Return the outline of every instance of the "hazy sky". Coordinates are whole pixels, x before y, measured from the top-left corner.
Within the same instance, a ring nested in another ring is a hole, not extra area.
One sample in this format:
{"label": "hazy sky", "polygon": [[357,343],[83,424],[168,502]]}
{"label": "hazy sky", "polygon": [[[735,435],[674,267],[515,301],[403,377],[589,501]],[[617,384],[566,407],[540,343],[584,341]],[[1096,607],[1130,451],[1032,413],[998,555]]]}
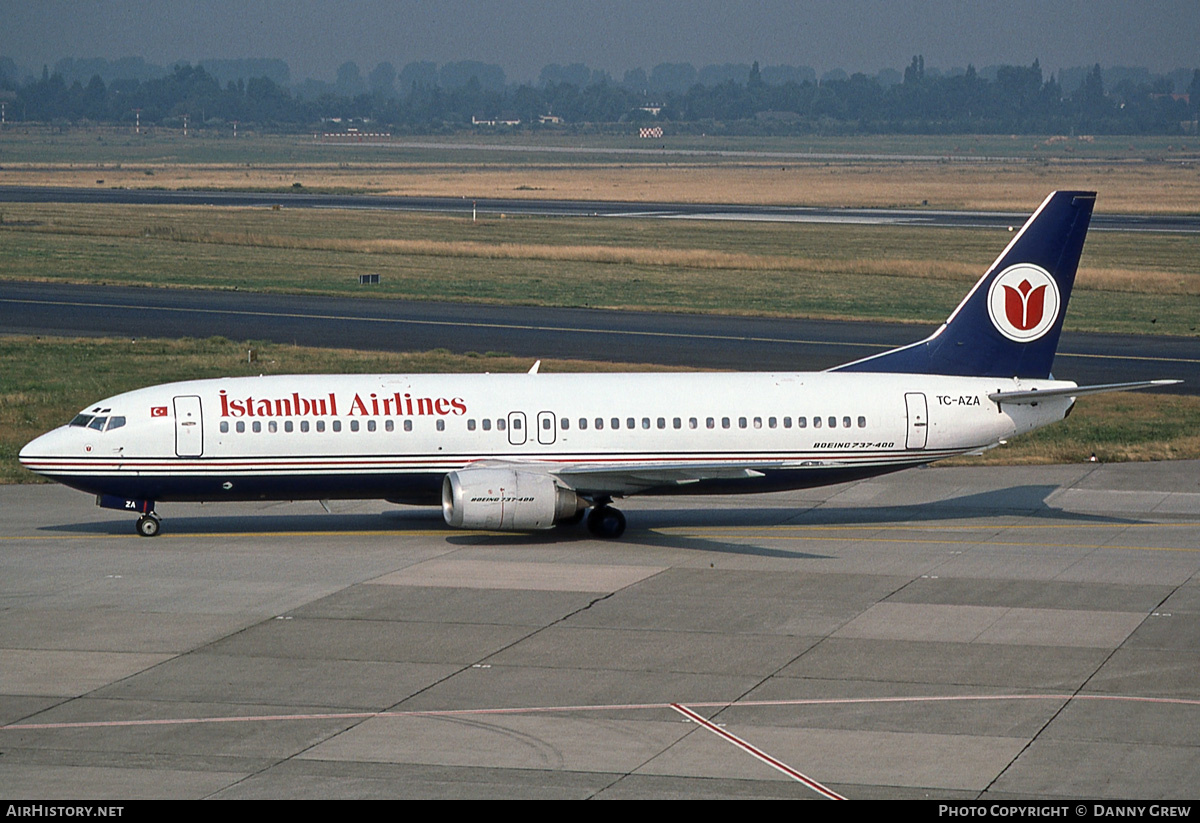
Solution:
{"label": "hazy sky", "polygon": [[1006,63],[1027,65],[1037,58],[1045,71],[1090,64],[1144,66],[1156,71],[1200,67],[1200,0],[711,0],[570,0],[342,0],[0,0],[0,53],[33,70],[64,57],[140,57],[159,64],[215,58],[270,57],[287,60],[294,82],[310,76],[331,81],[339,64],[353,59],[365,73],[385,59],[399,68],[416,59],[442,63],[469,58],[502,65],[510,81],[534,80],[545,64],[582,62],[621,77],[626,69],[667,62],[788,64],[873,73],[884,67],[903,69],[915,54],[923,54],[927,66],[943,68]]}

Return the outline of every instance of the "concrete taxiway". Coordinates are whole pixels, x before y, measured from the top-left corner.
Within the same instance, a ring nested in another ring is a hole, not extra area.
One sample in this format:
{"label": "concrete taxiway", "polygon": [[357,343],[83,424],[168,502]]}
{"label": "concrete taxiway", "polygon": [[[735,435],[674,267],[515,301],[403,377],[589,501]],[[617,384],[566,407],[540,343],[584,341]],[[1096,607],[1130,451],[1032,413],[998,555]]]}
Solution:
{"label": "concrete taxiway", "polygon": [[154,540],[134,537],[132,517],[92,507],[88,497],[56,486],[0,487],[0,786],[8,797],[64,798],[447,797],[666,797],[1195,798],[1200,771],[1200,463],[1177,463],[1013,468],[934,468],[825,489],[760,496],[624,500],[630,527],[623,540],[602,543],[576,527],[535,535],[455,532],[444,526],[438,511],[336,501],[328,515],[315,503],[162,506],[164,533]]}

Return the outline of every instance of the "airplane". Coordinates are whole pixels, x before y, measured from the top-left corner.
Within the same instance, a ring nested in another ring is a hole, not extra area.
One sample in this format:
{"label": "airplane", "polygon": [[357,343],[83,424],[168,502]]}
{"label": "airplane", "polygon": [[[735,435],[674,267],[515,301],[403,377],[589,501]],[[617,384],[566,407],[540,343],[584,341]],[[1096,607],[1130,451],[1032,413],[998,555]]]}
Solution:
{"label": "airplane", "polygon": [[395,503],[441,505],[446,524],[462,529],[533,530],[586,520],[589,531],[602,538],[619,538],[627,521],[612,501],[626,496],[760,492],[805,488],[862,479],[996,447],[1009,438],[1064,419],[1081,395],[1169,385],[1177,379],[1083,386],[1051,377],[1051,368],[1095,200],[1095,192],[1059,191],[1048,196],[944,323],[922,341],[815,373],[541,374],[536,363],[526,374],[426,375],[298,375],[207,379],[152,386],[101,400],[21,449],[18,460],[29,470],[95,496],[99,506],[137,513],[136,533],[149,537],[160,533],[159,501],[383,499]]}

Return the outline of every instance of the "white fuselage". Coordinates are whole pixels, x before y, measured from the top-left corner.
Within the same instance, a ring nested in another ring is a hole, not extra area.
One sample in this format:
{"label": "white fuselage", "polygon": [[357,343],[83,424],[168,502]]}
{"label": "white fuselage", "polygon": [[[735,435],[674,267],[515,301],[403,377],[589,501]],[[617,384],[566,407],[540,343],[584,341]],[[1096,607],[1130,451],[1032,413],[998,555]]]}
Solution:
{"label": "white fuselage", "polygon": [[21,462],[33,471],[91,493],[157,500],[383,498],[404,502],[436,503],[446,473],[489,462],[536,465],[584,495],[758,491],[816,485],[878,474],[996,445],[1000,440],[1063,419],[1073,400],[1058,396],[1034,405],[998,404],[987,397],[998,390],[1063,388],[1074,384],[1060,381],[863,373],[644,373],[638,374],[402,375],[329,375],[228,378],[166,384],[114,396],[86,409],[76,421],[35,439],[20,452]]}

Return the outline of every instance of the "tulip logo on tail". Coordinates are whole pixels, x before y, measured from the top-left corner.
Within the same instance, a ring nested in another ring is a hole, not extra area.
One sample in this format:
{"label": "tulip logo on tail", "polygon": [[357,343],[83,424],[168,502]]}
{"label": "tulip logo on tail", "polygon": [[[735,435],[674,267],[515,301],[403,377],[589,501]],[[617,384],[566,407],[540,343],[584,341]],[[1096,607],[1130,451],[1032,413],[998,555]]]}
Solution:
{"label": "tulip logo on tail", "polygon": [[1023,263],[1009,267],[994,279],[988,293],[988,310],[992,323],[1001,334],[1014,342],[1027,343],[1040,339],[1054,324],[1058,316],[1061,303],[1057,284],[1050,274],[1038,266]]}

